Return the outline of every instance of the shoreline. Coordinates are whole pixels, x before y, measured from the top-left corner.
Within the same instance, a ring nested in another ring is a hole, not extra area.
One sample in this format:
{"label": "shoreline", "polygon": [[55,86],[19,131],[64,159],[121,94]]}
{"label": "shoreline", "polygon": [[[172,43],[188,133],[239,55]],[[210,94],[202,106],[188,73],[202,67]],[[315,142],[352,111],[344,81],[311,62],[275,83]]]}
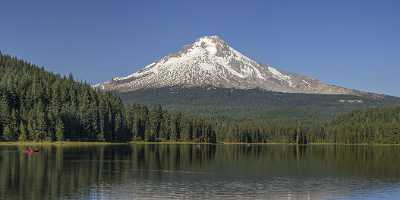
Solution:
{"label": "shoreline", "polygon": [[151,142],[141,141],[119,142],[115,142],[85,141],[79,142],[81,141],[72,141],[54,142],[42,141],[44,142],[38,141],[39,142],[31,141],[22,142],[20,141],[13,142],[5,141],[0,141],[0,146],[30,146],[34,145],[41,146],[78,146],[101,145],[277,145],[300,146],[320,146],[318,145],[325,146],[400,146],[400,144],[388,144],[374,143],[370,144],[366,143],[353,144],[339,143],[313,143],[305,144],[283,143],[246,143],[232,142],[210,143],[199,142],[181,141],[173,141]]}
{"label": "shoreline", "polygon": [[34,145],[41,146],[77,146],[81,145],[82,146],[87,145],[85,146],[94,145],[117,145],[126,144],[128,143],[123,143],[103,142],[85,142],[73,141],[53,142],[43,142],[37,141],[39,142],[32,141],[20,142],[10,142],[0,141],[0,146],[30,146]]}

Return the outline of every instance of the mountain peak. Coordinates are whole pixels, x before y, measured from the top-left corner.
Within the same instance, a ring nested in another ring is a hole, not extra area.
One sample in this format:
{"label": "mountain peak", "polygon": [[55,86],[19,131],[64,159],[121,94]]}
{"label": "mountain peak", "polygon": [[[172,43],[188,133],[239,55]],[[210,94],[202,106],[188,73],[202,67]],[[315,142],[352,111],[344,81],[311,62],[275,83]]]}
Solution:
{"label": "mountain peak", "polygon": [[211,35],[209,36],[205,36],[198,38],[195,42],[190,45],[188,45],[192,48],[202,48],[206,50],[208,54],[213,55],[217,55],[219,51],[219,55],[221,55],[223,49],[227,47],[228,46],[227,43],[218,36],[216,35]]}
{"label": "mountain peak", "polygon": [[197,41],[205,39],[208,40],[206,39],[211,40],[224,41],[217,35],[205,35],[207,36],[203,36],[199,38],[198,39]]}
{"label": "mountain peak", "polygon": [[105,90],[130,91],[145,88],[177,87],[208,87],[246,89],[258,88],[272,91],[296,93],[346,94],[354,94],[353,90],[342,88],[321,83],[320,81],[292,73],[287,73],[279,70],[271,66],[263,65],[249,58],[231,47],[223,40],[218,36],[212,35],[201,37],[191,44],[185,46],[179,51],[164,57],[159,60],[148,65],[136,72],[125,77],[116,77],[111,81],[97,85],[96,87]]}

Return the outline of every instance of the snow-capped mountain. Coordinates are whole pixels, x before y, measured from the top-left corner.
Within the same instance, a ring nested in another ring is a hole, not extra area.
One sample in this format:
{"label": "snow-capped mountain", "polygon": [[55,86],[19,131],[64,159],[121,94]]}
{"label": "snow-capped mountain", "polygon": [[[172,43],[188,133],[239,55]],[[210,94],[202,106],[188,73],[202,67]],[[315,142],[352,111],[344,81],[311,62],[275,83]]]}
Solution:
{"label": "snow-capped mountain", "polygon": [[325,84],[317,80],[301,75],[282,71],[271,66],[258,63],[232,48],[227,43],[217,36],[206,36],[200,38],[193,43],[184,47],[176,53],[168,55],[136,72],[124,77],[115,77],[111,81],[95,85],[94,87],[108,91],[113,90],[123,92],[146,88],[179,87],[212,87],[244,89],[258,88],[273,91],[293,93],[309,93],[332,94],[353,94],[357,93],[356,91],[336,86]]}

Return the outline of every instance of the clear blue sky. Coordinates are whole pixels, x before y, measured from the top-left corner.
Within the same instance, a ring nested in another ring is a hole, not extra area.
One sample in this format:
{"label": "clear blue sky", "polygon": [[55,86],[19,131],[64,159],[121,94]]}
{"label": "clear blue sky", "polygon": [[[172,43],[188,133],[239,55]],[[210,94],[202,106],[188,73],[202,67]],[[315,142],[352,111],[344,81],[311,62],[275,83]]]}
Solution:
{"label": "clear blue sky", "polygon": [[65,1],[43,0],[38,1],[4,0],[0,6],[0,50],[44,66],[51,71],[63,74],[72,73],[78,79],[93,83],[108,80],[117,75],[126,75],[159,58],[204,35],[217,34],[238,50],[261,63],[269,64],[281,69],[308,75],[326,82],[352,88],[400,96],[400,1],[392,0],[357,1],[343,0],[288,1],[284,0],[270,1],[266,0],[236,1],[231,0],[195,1],[151,0],[141,1],[71,0]]}

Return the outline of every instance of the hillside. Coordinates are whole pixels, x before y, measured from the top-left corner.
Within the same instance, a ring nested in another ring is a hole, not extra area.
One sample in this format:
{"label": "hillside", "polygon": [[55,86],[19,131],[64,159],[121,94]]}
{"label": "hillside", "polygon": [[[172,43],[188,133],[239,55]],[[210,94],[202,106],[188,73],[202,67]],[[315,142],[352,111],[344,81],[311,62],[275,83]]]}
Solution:
{"label": "hillside", "polygon": [[303,120],[308,121],[330,119],[339,113],[344,113],[352,110],[386,105],[399,104],[400,99],[395,97],[367,95],[363,96],[345,95],[302,94],[294,93],[283,93],[266,91],[258,89],[243,90],[235,89],[213,88],[185,88],[176,87],[172,88],[145,89],[128,92],[117,93],[125,103],[138,103],[148,105],[155,105],[159,104],[171,111],[179,111],[209,117],[235,119],[260,119]]}
{"label": "hillside", "polygon": [[[14,57],[0,53],[0,141],[92,141],[125,142],[135,140],[158,141],[163,140],[167,141],[171,140],[176,141],[184,140],[202,142],[216,142],[216,135],[212,125],[205,120],[193,117],[188,117],[179,113],[169,113],[158,106],[149,108],[141,105],[124,105],[120,98],[110,93],[96,91],[90,85],[75,81],[71,75],[67,77],[48,72],[38,66]],[[190,126],[192,130],[196,130],[196,134],[184,128]]]}
{"label": "hillside", "polygon": [[97,92],[88,85],[74,81],[72,76],[66,77],[50,73],[39,67],[30,63],[11,56],[0,53],[0,140],[18,140],[22,141],[27,140],[43,141],[66,140],[122,140],[126,137],[120,124],[124,110],[120,99],[110,94]]}
{"label": "hillside", "polygon": [[355,111],[338,116],[327,125],[327,131],[330,135],[332,142],[339,143],[393,143],[400,144],[400,106],[391,106],[387,107],[373,108]]}

